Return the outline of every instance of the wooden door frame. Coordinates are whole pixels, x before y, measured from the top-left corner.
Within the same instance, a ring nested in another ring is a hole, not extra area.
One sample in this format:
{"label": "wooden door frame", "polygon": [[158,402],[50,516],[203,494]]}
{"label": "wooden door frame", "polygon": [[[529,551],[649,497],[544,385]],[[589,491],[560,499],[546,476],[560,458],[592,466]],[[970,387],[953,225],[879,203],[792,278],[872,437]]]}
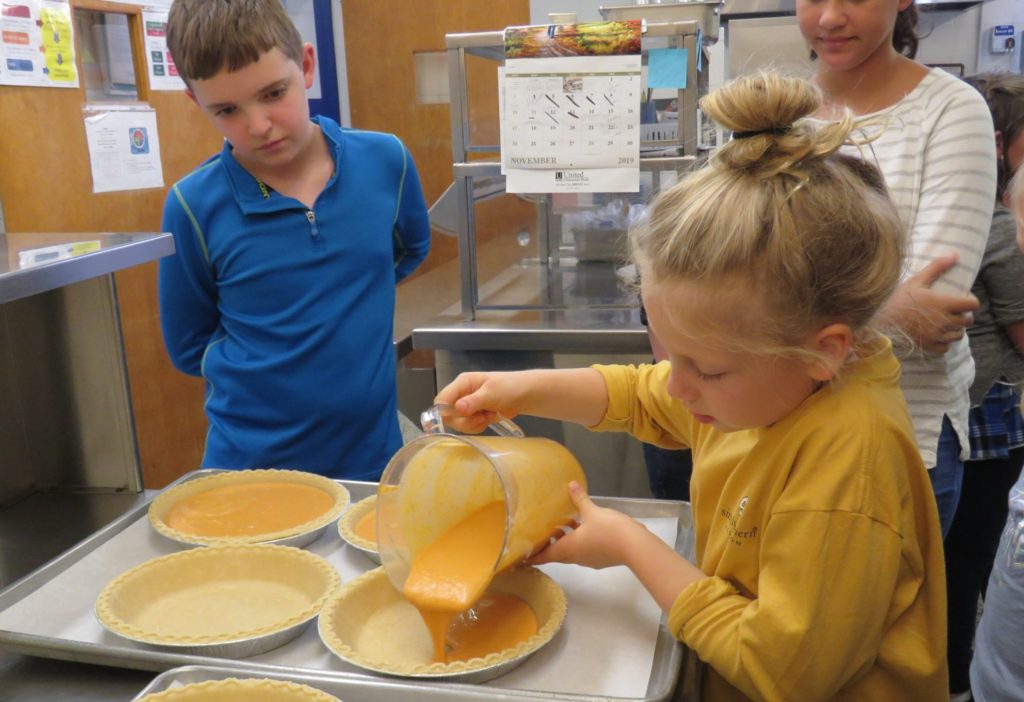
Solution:
{"label": "wooden door frame", "polygon": [[[150,87],[145,45],[144,26],[142,15],[143,7],[136,5],[131,5],[104,0],[70,0],[71,18],[74,27],[74,13],[77,9],[123,15],[127,15],[133,68],[136,79],[137,101],[148,102],[150,97]],[[80,59],[82,55],[78,41],[78,32],[75,30],[76,52],[76,64],[80,76],[84,74]]]}

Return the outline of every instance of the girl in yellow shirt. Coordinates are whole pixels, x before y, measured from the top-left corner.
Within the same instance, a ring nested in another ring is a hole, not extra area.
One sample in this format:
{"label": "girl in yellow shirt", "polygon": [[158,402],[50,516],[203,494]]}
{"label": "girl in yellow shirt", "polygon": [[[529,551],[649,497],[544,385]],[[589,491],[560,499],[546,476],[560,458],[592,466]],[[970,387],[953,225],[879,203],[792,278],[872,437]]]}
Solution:
{"label": "girl in yellow shirt", "polygon": [[851,134],[852,116],[825,125],[802,119],[820,108],[820,93],[800,79],[764,74],[739,79],[706,97],[700,106],[734,136],[709,162],[653,201],[647,222],[630,236],[650,325],[667,350],[669,361],[650,366],[462,374],[436,398],[455,405],[454,428],[478,432],[500,413],[509,417],[524,413],[580,423],[595,430],[628,431],[647,443],[693,449],[695,467],[691,489],[698,556],[694,565],[625,514],[594,505],[577,484],[568,487],[581,513],[577,528],[532,558],[533,563],[560,561],[594,567],[627,565],[666,612],[670,630],[705,662],[704,700],[940,700],[947,694],[945,608],[942,549],[936,506],[899,387],[899,366],[888,340],[870,327],[872,320],[897,286],[904,255],[904,229],[875,167],[839,152]]}

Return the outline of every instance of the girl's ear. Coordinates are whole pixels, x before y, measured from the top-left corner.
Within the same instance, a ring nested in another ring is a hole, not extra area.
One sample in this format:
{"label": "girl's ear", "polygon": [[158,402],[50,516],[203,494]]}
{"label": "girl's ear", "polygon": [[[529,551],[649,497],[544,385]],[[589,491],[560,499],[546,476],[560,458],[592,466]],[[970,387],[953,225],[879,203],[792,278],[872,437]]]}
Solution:
{"label": "girl's ear", "polygon": [[995,132],[995,138],[997,150],[997,159],[1000,163],[1003,158],[1003,135],[1001,131],[997,130]]}
{"label": "girl's ear", "polygon": [[836,323],[827,326],[812,335],[808,346],[820,359],[810,364],[810,375],[815,381],[826,382],[832,380],[847,360],[853,341],[853,333],[848,325]]}

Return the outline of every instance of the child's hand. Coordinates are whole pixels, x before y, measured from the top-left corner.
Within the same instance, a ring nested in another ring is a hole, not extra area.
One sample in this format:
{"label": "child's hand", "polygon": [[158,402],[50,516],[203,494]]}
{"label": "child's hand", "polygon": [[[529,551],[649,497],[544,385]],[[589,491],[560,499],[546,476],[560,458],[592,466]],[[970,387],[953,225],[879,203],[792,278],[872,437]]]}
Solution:
{"label": "child's hand", "polygon": [[519,397],[518,390],[522,384],[514,380],[516,373],[489,372],[470,372],[460,374],[455,380],[439,392],[434,401],[437,404],[450,404],[454,409],[454,413],[444,415],[444,423],[461,432],[468,433],[479,433],[498,420],[498,414],[510,420],[520,413],[517,404]]}
{"label": "child's hand", "polygon": [[600,569],[625,564],[624,556],[632,535],[647,530],[642,525],[623,513],[596,505],[576,481],[569,483],[570,498],[579,510],[580,521],[574,529],[557,538],[554,542],[527,560],[528,564],[535,565],[552,562],[570,563]]}

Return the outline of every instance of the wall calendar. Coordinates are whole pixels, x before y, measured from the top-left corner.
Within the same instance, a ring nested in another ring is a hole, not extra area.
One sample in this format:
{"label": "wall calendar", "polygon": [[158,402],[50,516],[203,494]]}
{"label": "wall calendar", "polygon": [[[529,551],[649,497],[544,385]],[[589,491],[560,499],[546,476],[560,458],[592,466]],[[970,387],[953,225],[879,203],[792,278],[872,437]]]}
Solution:
{"label": "wall calendar", "polygon": [[[637,53],[622,55],[565,55],[506,59],[502,80],[501,130],[502,165],[508,192],[538,193],[557,192],[636,192],[639,188],[639,167],[641,83],[641,57],[639,53],[639,26],[635,26]],[[601,25],[623,25],[627,23],[597,23]]]}

